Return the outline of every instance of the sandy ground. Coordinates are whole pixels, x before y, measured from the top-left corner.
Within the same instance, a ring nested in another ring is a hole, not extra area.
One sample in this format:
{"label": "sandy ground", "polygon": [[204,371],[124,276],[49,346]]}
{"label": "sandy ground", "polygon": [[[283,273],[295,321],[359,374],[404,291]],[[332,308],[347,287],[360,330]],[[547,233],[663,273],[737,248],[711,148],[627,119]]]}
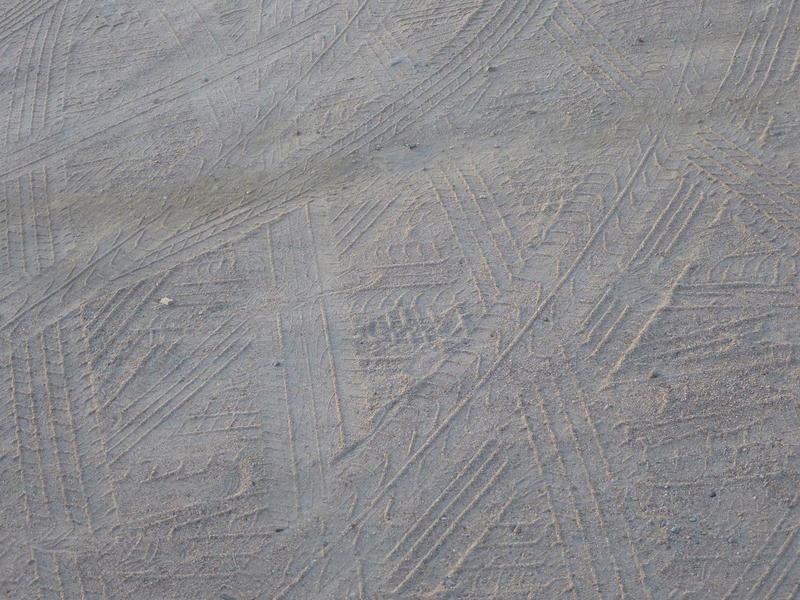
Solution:
{"label": "sandy ground", "polygon": [[800,595],[800,399],[798,253],[800,249],[800,1],[434,0],[175,0],[0,0],[0,599],[383,599],[791,599]]}

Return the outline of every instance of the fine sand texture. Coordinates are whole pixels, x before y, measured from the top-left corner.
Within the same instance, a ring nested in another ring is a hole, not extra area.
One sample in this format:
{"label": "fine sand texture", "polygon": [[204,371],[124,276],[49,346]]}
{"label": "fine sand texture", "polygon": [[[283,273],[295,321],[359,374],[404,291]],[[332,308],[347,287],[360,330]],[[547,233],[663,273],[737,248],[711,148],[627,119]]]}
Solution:
{"label": "fine sand texture", "polygon": [[800,592],[800,0],[0,0],[0,600],[378,600],[382,599],[791,600]]}

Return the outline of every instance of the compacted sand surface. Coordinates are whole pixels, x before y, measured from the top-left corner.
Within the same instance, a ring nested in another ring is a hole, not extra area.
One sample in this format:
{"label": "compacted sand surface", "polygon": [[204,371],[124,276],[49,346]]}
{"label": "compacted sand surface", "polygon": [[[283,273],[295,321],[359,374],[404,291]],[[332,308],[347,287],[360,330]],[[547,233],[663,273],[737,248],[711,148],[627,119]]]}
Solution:
{"label": "compacted sand surface", "polygon": [[598,0],[175,0],[0,0],[0,598],[80,600],[473,599],[792,599],[800,595],[800,286],[800,2],[725,0],[607,2]]}

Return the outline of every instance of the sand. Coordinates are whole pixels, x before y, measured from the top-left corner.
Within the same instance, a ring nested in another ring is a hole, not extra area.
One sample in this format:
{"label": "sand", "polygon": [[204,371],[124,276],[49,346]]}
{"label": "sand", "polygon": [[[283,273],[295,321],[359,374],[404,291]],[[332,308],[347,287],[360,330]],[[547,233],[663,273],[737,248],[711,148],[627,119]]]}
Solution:
{"label": "sand", "polygon": [[37,599],[652,599],[791,599],[800,595],[800,310],[798,255],[800,248],[800,5],[793,0],[755,1],[439,0],[55,1],[0,0],[0,526],[0,598]]}

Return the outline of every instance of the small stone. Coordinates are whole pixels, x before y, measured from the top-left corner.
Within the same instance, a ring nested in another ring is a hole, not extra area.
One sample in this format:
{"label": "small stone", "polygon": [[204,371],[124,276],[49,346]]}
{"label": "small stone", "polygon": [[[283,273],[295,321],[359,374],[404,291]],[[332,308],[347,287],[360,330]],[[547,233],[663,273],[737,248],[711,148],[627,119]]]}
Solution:
{"label": "small stone", "polygon": [[412,150],[417,148],[417,144],[409,144],[409,149]]}
{"label": "small stone", "polygon": [[717,495],[715,491],[713,491],[708,495],[712,498],[716,497],[716,495]]}
{"label": "small stone", "polygon": [[681,528],[680,527],[678,524],[673,524],[670,528],[670,530],[669,531],[674,534],[678,534],[679,533]]}
{"label": "small stone", "polygon": [[694,516],[690,516],[689,519],[690,522],[696,522],[697,520],[698,519]]}
{"label": "small stone", "polygon": [[281,366],[281,362],[279,361],[275,361],[273,364],[274,367],[279,367]]}
{"label": "small stone", "polygon": [[202,80],[204,82],[208,82],[209,80],[209,78],[207,77],[203,77]]}
{"label": "small stone", "polygon": [[174,302],[174,300],[170,298],[165,296],[166,297],[162,297],[159,301],[159,304],[163,306],[171,306]]}

